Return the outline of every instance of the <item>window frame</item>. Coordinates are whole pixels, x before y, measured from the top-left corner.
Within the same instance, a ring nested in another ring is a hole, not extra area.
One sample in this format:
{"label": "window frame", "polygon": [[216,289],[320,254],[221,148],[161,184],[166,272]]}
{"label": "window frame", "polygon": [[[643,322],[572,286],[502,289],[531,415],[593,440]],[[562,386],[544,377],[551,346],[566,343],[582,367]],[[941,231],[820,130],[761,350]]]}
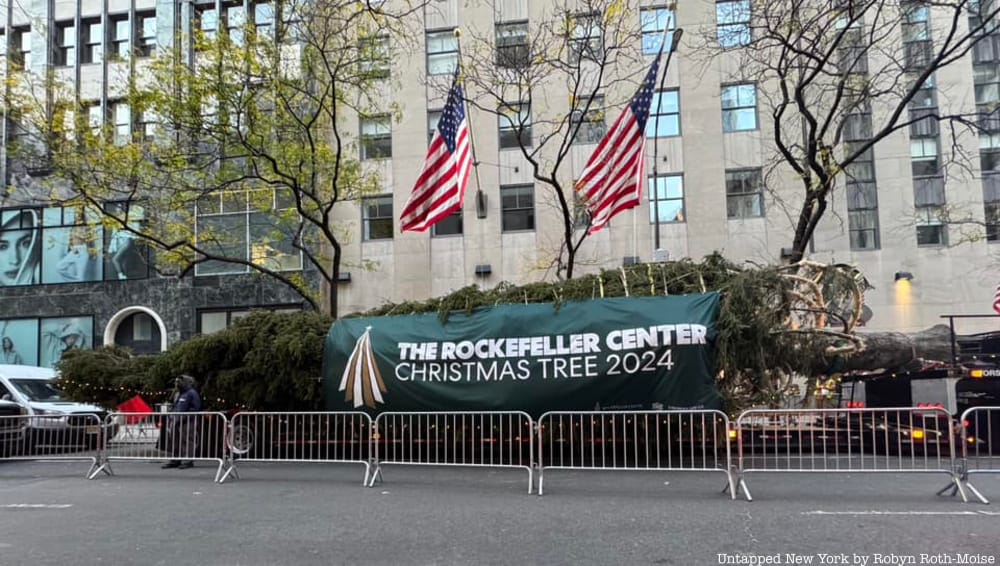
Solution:
{"label": "window frame", "polygon": [[[383,194],[361,198],[362,241],[366,242],[390,240],[394,240],[394,217],[393,194]],[[370,215],[372,205],[381,214],[374,216]],[[373,230],[372,222],[378,222],[379,231]],[[381,208],[388,205],[388,214],[383,214]],[[372,235],[375,234],[384,234],[386,224],[388,228],[388,235]]]}
{"label": "window frame", "polygon": [[[499,150],[510,149],[516,149],[532,147],[533,142],[530,106],[530,102],[519,102],[517,103],[503,103],[498,110],[498,146]],[[517,115],[517,123],[511,118]]]}
{"label": "window frame", "polygon": [[79,31],[81,48],[79,51],[80,64],[98,64],[103,62],[105,33],[104,24],[99,16],[96,18],[82,18],[80,21],[80,27]]}
{"label": "window frame", "polygon": [[[571,110],[570,123],[570,131],[574,132],[571,144],[577,145],[588,144],[598,144],[607,132],[605,100],[604,94],[596,94],[592,96],[582,96],[577,98],[578,101],[589,100],[587,104],[576,103]],[[586,135],[585,139],[580,139],[581,135]],[[583,108],[588,108],[584,113]]]}
{"label": "window frame", "polygon": [[[644,6],[639,9],[641,37],[641,49],[643,55],[656,55],[660,51],[660,46],[665,29],[672,30],[676,29],[676,20],[672,11],[665,5],[658,6]],[[662,12],[664,25],[660,26],[660,12]]]}
{"label": "window frame", "polygon": [[76,61],[76,55],[77,33],[75,20],[64,20],[55,22],[55,33],[53,39],[53,66],[58,67],[67,67],[74,66]]}
{"label": "window frame", "polygon": [[[683,173],[664,173],[655,176],[651,175],[647,176],[646,191],[646,198],[648,210],[649,225],[677,224],[686,223],[686,205]],[[675,213],[673,219],[668,218],[664,219],[664,214],[669,214],[670,208],[666,208],[660,204],[671,202],[680,202],[680,207],[675,209]],[[670,189],[669,182],[673,180],[679,181],[680,196],[670,196]],[[657,215],[660,219],[657,223]]]}
{"label": "window frame", "polygon": [[[723,133],[730,133],[750,131],[755,131],[759,129],[758,102],[758,96],[756,83],[752,82],[742,82],[722,85],[721,89],[720,102],[722,113],[722,125]],[[745,128],[739,127],[739,113],[749,111],[751,108],[753,112],[753,127]],[[741,100],[742,87],[752,87],[753,102],[752,106]],[[726,91],[730,89],[735,89],[735,106],[726,107],[727,100]],[[735,120],[727,120],[727,116],[736,116]]]}
{"label": "window frame", "polygon": [[[579,65],[584,59],[598,62],[602,60],[604,53],[603,30],[601,26],[601,15],[593,12],[579,13],[571,15],[571,19],[566,40],[567,42],[569,62],[573,65]],[[585,26],[580,24],[586,22]]]}
{"label": "window frame", "polygon": [[[359,117],[359,140],[360,160],[364,160],[392,159],[392,132],[391,115],[387,113]],[[366,125],[372,125],[378,130],[385,129],[374,133],[365,133]],[[373,155],[369,154],[376,148],[388,148],[386,153],[377,152]]]}
{"label": "window frame", "polygon": [[[109,52],[108,57],[114,57],[121,60],[126,60],[131,56],[132,50],[132,44],[131,39],[134,32],[133,27],[129,19],[129,14],[109,14],[107,18],[108,26]],[[118,33],[123,29],[126,32],[124,38]]]}
{"label": "window frame", "polygon": [[460,208],[431,226],[431,237],[447,237],[462,236],[464,233],[464,216],[462,208]]}
{"label": "window frame", "polygon": [[[132,27],[134,39],[132,43],[133,52],[139,57],[149,57],[154,56],[158,48],[157,41],[157,29],[156,14],[155,10],[135,11],[134,22]],[[147,23],[151,23],[151,30],[147,29]]]}
{"label": "window frame", "polygon": [[[650,109],[650,113],[647,119],[645,135],[647,139],[680,137],[682,135],[681,124],[680,94],[678,88],[667,88],[653,93]],[[672,111],[663,111],[663,96],[667,94],[673,94],[676,110]],[[673,117],[676,124],[676,131],[673,133],[662,133],[665,117],[669,119],[665,122],[669,126],[670,122],[669,118]],[[659,116],[659,122],[656,121]]]}
{"label": "window frame", "polygon": [[[763,173],[761,168],[738,168],[725,170],[726,182],[727,214],[727,220],[742,220],[754,218],[764,218],[766,214],[764,198],[764,190]],[[736,214],[732,212],[748,210],[745,206],[731,206],[730,201],[735,198],[742,202],[756,199],[756,207],[751,206],[749,210],[757,210],[759,214]],[[734,191],[735,186],[738,182],[738,187],[744,188],[749,184],[753,190],[744,190]],[[738,179],[734,177],[749,174],[756,178],[746,178]]]}
{"label": "window frame", "polygon": [[[258,243],[254,238],[253,229],[255,225],[253,221],[253,215],[273,214],[294,208],[282,204],[281,196],[282,190],[269,188],[243,188],[210,193],[200,199],[195,205],[195,241],[199,243],[200,220],[227,217],[242,217],[240,226],[243,230],[243,258],[248,262],[260,264],[254,254],[254,245]],[[250,266],[219,260],[195,264],[195,277],[249,274],[254,269]],[[305,267],[302,249],[293,253],[281,253],[275,257],[297,257],[298,267],[285,268],[280,266],[272,269],[283,272],[301,272]],[[253,193],[264,191],[270,192],[270,204],[265,204],[270,208],[258,207],[254,197],[261,196]],[[213,271],[205,273],[206,266],[213,267]]]}
{"label": "window frame", "polygon": [[[940,247],[947,246],[947,227],[940,217],[942,210],[942,206],[924,206],[920,207],[916,207],[915,211],[918,218],[915,228],[916,232],[916,240],[918,247]],[[938,241],[921,243],[922,233],[930,232],[938,234]],[[929,228],[934,230],[925,230]]]}
{"label": "window frame", "polygon": [[[747,46],[752,42],[752,5],[750,0],[716,0],[716,35],[719,46],[724,49],[734,49]],[[746,5],[745,19],[741,18],[744,14],[742,7],[736,5]]]}
{"label": "window frame", "polygon": [[[458,64],[459,49],[458,39],[455,35],[455,27],[446,29],[430,30],[425,31],[425,60],[427,76],[437,76],[453,74]],[[431,64],[434,57],[445,62],[447,68],[439,69],[437,64]],[[446,49],[431,51],[431,45],[441,45]]]}
{"label": "window frame", "polygon": [[383,79],[391,77],[391,51],[390,38],[388,34],[381,33],[373,36],[360,37],[358,41],[359,69],[362,75],[371,79]]}
{"label": "window frame", "polygon": [[[501,233],[519,233],[536,231],[535,196],[535,188],[533,183],[504,184],[499,187],[501,222]],[[506,200],[512,196],[516,205],[508,208]]]}
{"label": "window frame", "polygon": [[[531,58],[528,20],[519,20],[517,21],[497,22],[494,27],[495,37],[495,66],[502,68],[519,69],[529,67]],[[519,30],[523,27],[523,35],[513,34],[503,34],[507,30]],[[509,43],[506,38],[515,38]]]}

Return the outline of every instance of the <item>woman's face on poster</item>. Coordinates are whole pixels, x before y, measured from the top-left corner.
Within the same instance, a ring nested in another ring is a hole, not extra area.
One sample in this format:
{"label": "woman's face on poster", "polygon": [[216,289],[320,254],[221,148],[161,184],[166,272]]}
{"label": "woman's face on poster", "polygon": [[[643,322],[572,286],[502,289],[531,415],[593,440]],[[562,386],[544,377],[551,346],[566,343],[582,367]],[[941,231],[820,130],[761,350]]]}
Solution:
{"label": "woman's face on poster", "polygon": [[6,351],[8,350],[12,350],[13,348],[13,344],[12,340],[8,337],[4,337],[2,341],[2,349]]}
{"label": "woman's face on poster", "polygon": [[32,246],[33,236],[33,229],[0,230],[0,285],[6,286],[19,285],[19,275],[25,270],[30,269],[30,266],[26,266]]}

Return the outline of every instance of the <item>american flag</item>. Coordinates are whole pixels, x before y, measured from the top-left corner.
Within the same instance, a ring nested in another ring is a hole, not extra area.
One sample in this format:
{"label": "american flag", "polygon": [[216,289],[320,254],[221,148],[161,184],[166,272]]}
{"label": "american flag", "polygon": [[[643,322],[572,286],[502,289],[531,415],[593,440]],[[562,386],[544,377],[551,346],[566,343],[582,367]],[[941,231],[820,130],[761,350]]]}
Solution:
{"label": "american flag", "polygon": [[451,90],[432,139],[423,167],[409,199],[404,207],[401,218],[402,231],[422,232],[461,207],[469,177],[472,161],[469,132],[463,104],[463,91],[456,68]]}
{"label": "american flag", "polygon": [[996,313],[1000,314],[1000,284],[998,284],[995,291],[993,301],[993,309]]}
{"label": "american flag", "polygon": [[643,191],[645,162],[645,127],[649,114],[655,82],[659,70],[660,58],[659,54],[655,59],[640,89],[596,148],[576,185],[576,189],[583,197],[591,216],[590,234],[599,231],[619,212],[639,205]]}

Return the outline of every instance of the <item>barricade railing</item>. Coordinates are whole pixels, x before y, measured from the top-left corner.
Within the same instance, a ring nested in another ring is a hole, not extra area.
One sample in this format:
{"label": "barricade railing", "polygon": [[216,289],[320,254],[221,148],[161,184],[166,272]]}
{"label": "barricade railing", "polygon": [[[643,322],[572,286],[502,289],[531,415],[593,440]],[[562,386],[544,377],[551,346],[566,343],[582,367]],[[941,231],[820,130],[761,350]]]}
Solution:
{"label": "barricade railing", "polygon": [[150,437],[121,434],[108,435],[98,467],[89,474],[90,479],[102,472],[108,475],[115,475],[111,466],[111,461],[167,461],[166,467],[185,467],[199,461],[217,463],[215,482],[221,482],[224,465],[227,458],[226,441],[228,434],[228,420],[222,412],[178,412],[140,413],[110,413],[104,421],[109,428],[115,423],[126,422],[130,419],[153,424],[158,431],[153,442],[148,441]]}
{"label": "barricade railing", "polygon": [[445,412],[435,413],[413,412],[384,412],[375,419],[373,439],[375,468],[371,475],[369,487],[382,478],[381,467],[388,464],[522,468],[528,471],[528,494],[533,491],[534,445],[534,420],[525,412]]}
{"label": "barricade railing", "polygon": [[784,410],[753,409],[741,413],[737,420],[737,438],[739,485],[748,500],[753,500],[744,475],[757,472],[882,473],[935,473],[948,474],[952,481],[937,493],[951,489],[967,500],[956,467],[956,444],[964,441],[949,413],[942,409],[901,407],[894,408]]}
{"label": "barricade railing", "polygon": [[651,471],[719,472],[725,473],[731,497],[736,497],[729,435],[730,421],[723,412],[711,410],[667,410],[663,411],[631,411],[549,412],[542,415],[538,422],[539,467],[538,493],[542,496],[544,487],[544,472],[548,469]]}
{"label": "barricade railing", "polygon": [[91,465],[88,476],[98,467],[100,455],[108,430],[103,426],[99,415],[90,413],[82,414],[72,414],[29,415],[17,416],[0,416],[0,460],[71,461],[89,461]]}
{"label": "barricade railing", "polygon": [[241,462],[349,463],[364,465],[365,473],[362,486],[368,484],[372,454],[371,443],[373,422],[368,414],[360,412],[239,412],[231,418],[228,445],[231,456],[230,463],[221,481],[232,475],[238,478],[236,463]]}
{"label": "barricade railing", "polygon": [[966,485],[981,502],[986,503],[990,502],[969,481],[969,476],[973,474],[1000,474],[1000,407],[975,407],[966,410],[960,417],[965,431],[966,440],[963,444],[962,454],[961,471],[962,478]]}

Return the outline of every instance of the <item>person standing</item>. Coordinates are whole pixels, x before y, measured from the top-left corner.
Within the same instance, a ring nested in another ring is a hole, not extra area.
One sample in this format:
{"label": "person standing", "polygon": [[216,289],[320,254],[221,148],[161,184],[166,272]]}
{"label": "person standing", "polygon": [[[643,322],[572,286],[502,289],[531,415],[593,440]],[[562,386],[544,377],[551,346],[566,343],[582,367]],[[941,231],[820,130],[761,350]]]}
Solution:
{"label": "person standing", "polygon": [[171,412],[176,413],[172,415],[168,432],[169,449],[174,458],[162,466],[163,469],[177,468],[186,469],[194,466],[192,458],[196,456],[198,447],[199,431],[198,423],[199,415],[185,413],[196,413],[202,411],[202,402],[199,394],[195,388],[195,381],[192,376],[184,374],[175,379],[175,386],[177,391]]}

